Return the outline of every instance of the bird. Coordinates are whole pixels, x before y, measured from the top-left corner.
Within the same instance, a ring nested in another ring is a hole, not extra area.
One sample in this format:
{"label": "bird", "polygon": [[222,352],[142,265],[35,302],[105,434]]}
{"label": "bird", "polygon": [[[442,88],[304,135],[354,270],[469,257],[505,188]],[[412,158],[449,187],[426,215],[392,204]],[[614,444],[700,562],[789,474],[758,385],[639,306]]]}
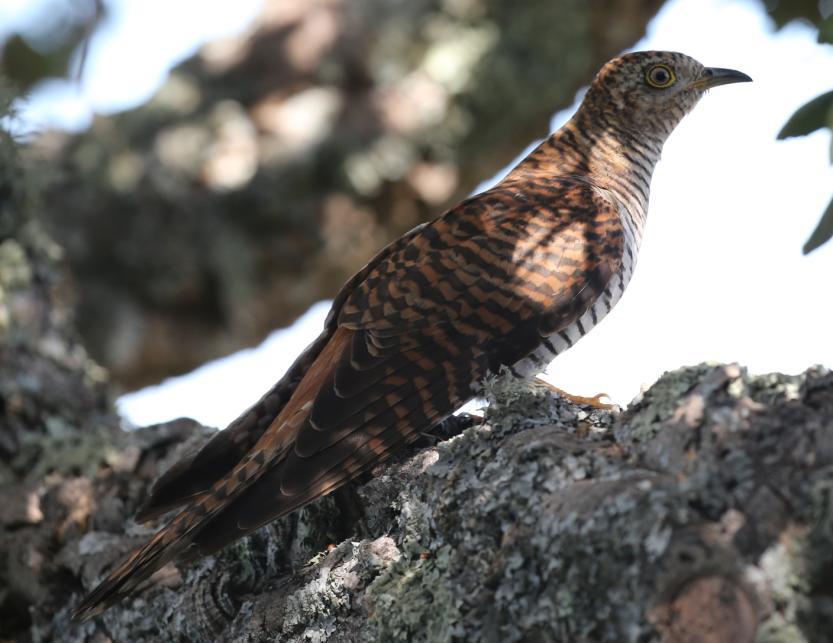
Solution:
{"label": "bird", "polygon": [[641,51],[618,56],[601,67],[572,118],[538,146],[493,187],[475,195],[389,244],[348,281],[336,296],[319,337],[304,350],[282,378],[260,400],[194,454],[176,463],[157,480],[135,519],[143,523],[180,509],[167,525],[117,567],[75,608],[74,618],[85,621],[137,591],[145,580],[169,561],[189,562],[211,553],[357,478],[444,420],[475,395],[486,376],[507,371],[518,377],[532,377],[594,327],[620,299],[634,270],[645,227],[652,174],[668,135],[711,87],[752,80],[734,69],[707,67],[682,52]]}

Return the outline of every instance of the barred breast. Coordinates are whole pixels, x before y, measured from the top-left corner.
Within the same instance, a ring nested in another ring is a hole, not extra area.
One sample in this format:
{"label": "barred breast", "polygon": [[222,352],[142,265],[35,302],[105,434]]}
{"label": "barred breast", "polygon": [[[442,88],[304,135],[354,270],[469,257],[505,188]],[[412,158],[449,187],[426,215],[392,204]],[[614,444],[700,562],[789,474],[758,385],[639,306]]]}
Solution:
{"label": "barred breast", "polygon": [[641,210],[641,203],[635,206],[640,210],[638,214],[633,212],[634,206],[629,207],[605,191],[605,196],[618,203],[624,238],[624,252],[620,270],[612,277],[604,290],[588,309],[577,319],[566,327],[543,338],[541,342],[531,354],[512,365],[510,372],[517,377],[531,377],[546,369],[556,356],[570,348],[583,337],[605,317],[620,300],[633,274],[642,237],[642,224],[645,212]]}

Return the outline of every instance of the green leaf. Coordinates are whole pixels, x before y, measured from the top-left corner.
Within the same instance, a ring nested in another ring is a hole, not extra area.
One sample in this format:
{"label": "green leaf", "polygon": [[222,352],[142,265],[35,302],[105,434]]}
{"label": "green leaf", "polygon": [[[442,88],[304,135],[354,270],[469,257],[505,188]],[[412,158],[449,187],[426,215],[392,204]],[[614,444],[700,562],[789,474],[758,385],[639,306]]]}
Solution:
{"label": "green leaf", "polygon": [[829,240],[833,235],[833,200],[831,200],[820,220],[816,228],[813,232],[808,240],[803,247],[803,253],[807,254],[814,250]]}
{"label": "green leaf", "polygon": [[791,21],[797,19],[805,19],[816,24],[820,20],[818,0],[763,0],[766,9],[775,22],[778,29]]}
{"label": "green leaf", "polygon": [[777,138],[782,139],[797,136],[803,136],[823,127],[829,126],[828,114],[833,113],[833,90],[817,97],[804,105],[793,114],[778,134]]}
{"label": "green leaf", "polygon": [[36,12],[31,25],[23,25],[21,32],[0,36],[0,70],[21,89],[26,90],[45,78],[56,77],[66,77],[74,55],[79,57],[79,75],[85,59],[91,36],[106,14],[104,0],[53,0],[49,2],[41,2],[40,13]]}
{"label": "green leaf", "polygon": [[833,14],[825,20],[818,25],[819,32],[818,37],[818,43],[826,43],[833,44]]}
{"label": "green leaf", "polygon": [[75,42],[47,53],[40,52],[33,48],[24,37],[15,34],[8,40],[3,48],[2,55],[3,66],[7,77],[23,90],[27,89],[43,78],[64,76],[67,72],[71,55],[75,45]]}
{"label": "green leaf", "polygon": [[829,15],[829,10],[823,6],[829,0],[761,0],[766,10],[773,19],[778,30],[794,20],[808,22],[819,29],[818,42],[823,43],[833,43],[833,15]]}

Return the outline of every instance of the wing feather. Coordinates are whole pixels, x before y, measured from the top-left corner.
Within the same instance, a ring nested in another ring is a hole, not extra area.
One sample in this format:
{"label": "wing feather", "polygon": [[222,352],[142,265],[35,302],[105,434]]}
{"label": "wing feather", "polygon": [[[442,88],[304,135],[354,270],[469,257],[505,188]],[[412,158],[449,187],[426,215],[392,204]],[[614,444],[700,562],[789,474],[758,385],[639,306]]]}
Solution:
{"label": "wing feather", "polygon": [[[375,466],[418,435],[413,423],[405,418],[385,428],[374,437],[358,436],[349,441],[340,442],[312,458],[303,458],[294,453],[262,478],[212,522],[210,528],[202,531],[194,540],[194,550],[188,558],[206,555],[278,518],[286,515],[343,484]],[[303,488],[281,489],[282,481],[304,479],[303,473],[316,470],[317,476],[313,479],[306,478]],[[435,409],[425,417],[433,426],[445,417]],[[441,386],[437,385],[431,388],[434,395],[441,393]],[[426,396],[424,400],[431,401],[434,396]]]}

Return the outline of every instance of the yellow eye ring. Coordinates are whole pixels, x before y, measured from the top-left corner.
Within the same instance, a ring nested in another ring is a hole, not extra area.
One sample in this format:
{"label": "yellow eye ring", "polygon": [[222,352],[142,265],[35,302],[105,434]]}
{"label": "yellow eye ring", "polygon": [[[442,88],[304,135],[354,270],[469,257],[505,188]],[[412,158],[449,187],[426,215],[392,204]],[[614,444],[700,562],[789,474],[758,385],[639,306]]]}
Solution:
{"label": "yellow eye ring", "polygon": [[676,82],[676,76],[673,70],[669,67],[663,64],[658,64],[651,67],[646,71],[645,80],[648,85],[654,88],[661,89],[668,88]]}

